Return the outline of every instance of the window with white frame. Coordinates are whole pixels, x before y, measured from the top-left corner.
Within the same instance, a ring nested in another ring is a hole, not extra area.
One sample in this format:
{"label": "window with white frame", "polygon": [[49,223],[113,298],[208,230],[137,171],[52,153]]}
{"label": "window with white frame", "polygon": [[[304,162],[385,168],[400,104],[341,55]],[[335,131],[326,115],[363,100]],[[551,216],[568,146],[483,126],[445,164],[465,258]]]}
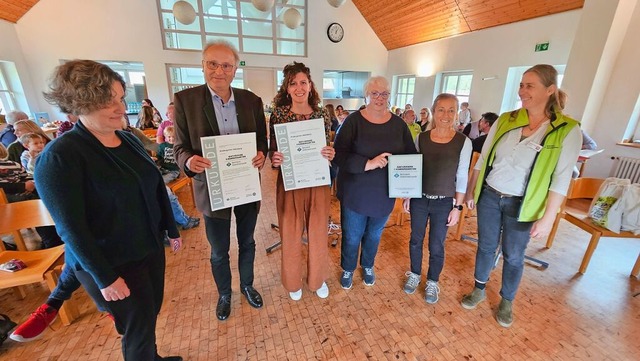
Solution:
{"label": "window with white frame", "polygon": [[[506,85],[500,112],[501,113],[521,108],[522,104],[518,94],[519,85],[525,71],[532,66],[521,66],[519,67],[511,67],[508,69]],[[554,65],[554,66],[558,72],[558,87],[561,87],[566,66],[564,65]]]}
{"label": "window with white frame", "polygon": [[[235,45],[241,53],[250,53],[301,56],[306,56],[306,20],[307,0],[290,0],[281,2],[277,1],[270,12],[262,12],[257,10],[250,0],[185,0],[193,6],[196,13],[196,18],[194,22],[188,25],[181,24],[174,16],[172,10],[175,0],[156,0],[160,11],[160,15],[163,43],[165,49],[187,50],[202,50],[205,43],[218,39],[226,40]],[[284,12],[292,8],[297,10],[303,19],[301,25],[294,29],[287,28],[282,18]]]}
{"label": "window with white frame", "polygon": [[13,95],[8,83],[4,70],[0,66],[0,114],[6,115],[10,111],[16,108],[15,102],[13,98]]}
{"label": "window with white frame", "polygon": [[467,102],[469,101],[471,84],[473,76],[472,72],[464,71],[466,72],[446,72],[442,74],[442,82],[441,93],[448,93],[453,94],[457,96],[460,103]]}
{"label": "window with white frame", "polygon": [[639,95],[632,113],[623,137],[622,143],[627,143],[640,144],[640,95]]}
{"label": "window with white frame", "polygon": [[[204,75],[202,70],[202,66],[196,65],[176,65],[168,64],[167,68],[170,86],[170,94],[172,95],[182,90],[201,85],[205,83]],[[235,76],[231,84],[231,87],[240,88],[244,88],[243,73],[243,68],[238,68]]]}
{"label": "window with white frame", "polygon": [[406,104],[413,104],[414,93],[415,89],[415,76],[398,76],[397,79],[396,94],[395,101],[395,105],[403,109]]}
{"label": "window with white frame", "polygon": [[4,61],[0,60],[0,113],[5,115],[9,112],[15,110],[23,111],[28,114],[30,114],[30,110],[27,101],[17,69],[14,62],[8,61]]}

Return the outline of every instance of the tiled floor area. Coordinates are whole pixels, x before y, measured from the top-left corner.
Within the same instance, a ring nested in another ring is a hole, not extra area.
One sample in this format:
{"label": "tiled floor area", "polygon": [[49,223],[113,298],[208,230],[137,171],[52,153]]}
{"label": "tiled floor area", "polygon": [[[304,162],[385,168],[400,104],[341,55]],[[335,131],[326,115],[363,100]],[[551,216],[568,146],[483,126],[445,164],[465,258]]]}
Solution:
{"label": "tiled floor area", "polygon": [[[231,261],[235,278],[231,318],[221,323],[215,317],[216,291],[210,271],[208,243],[205,238],[204,225],[184,232],[185,248],[177,254],[168,254],[165,301],[157,329],[159,351],[161,355],[180,354],[187,360],[502,360],[637,360],[640,353],[640,281],[628,276],[640,250],[637,240],[603,239],[595,253],[588,271],[582,276],[576,273],[589,239],[587,234],[563,221],[553,249],[545,250],[543,240],[532,240],[527,253],[550,262],[550,268],[543,271],[530,264],[526,267],[521,289],[514,305],[515,323],[509,330],[499,327],[493,315],[500,299],[499,294],[501,264],[495,271],[488,287],[488,299],[473,311],[464,310],[459,303],[461,296],[473,287],[474,243],[448,239],[446,262],[440,284],[440,300],[435,306],[424,303],[424,279],[419,292],[409,296],[401,290],[409,263],[408,254],[409,222],[385,230],[376,263],[377,281],[374,287],[365,287],[358,271],[352,290],[342,290],[339,285],[339,246],[330,249],[330,297],[324,301],[305,288],[302,301],[292,302],[280,284],[280,250],[267,255],[264,249],[279,239],[270,225],[277,221],[274,202],[275,171],[265,167],[262,173],[264,200],[256,232],[255,286],[264,296],[265,308],[258,310],[251,308],[237,291],[238,281],[235,256]],[[96,310],[83,291],[74,296],[82,315],[71,325],[66,327],[56,321],[40,340],[25,344],[7,340],[0,348],[0,360],[121,360],[120,339],[108,318]],[[47,298],[47,289],[44,284],[29,287],[30,296],[21,301],[9,290],[0,291],[0,311],[20,323]],[[196,214],[185,188],[179,195],[189,213]],[[339,219],[338,202],[333,201],[332,218]]]}

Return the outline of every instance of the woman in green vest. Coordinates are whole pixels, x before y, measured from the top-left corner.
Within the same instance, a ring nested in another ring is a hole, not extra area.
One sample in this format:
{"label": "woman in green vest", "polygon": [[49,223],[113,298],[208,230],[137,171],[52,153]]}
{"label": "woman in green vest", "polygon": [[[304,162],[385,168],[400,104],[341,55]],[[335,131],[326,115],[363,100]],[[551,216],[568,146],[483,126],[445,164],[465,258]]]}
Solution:
{"label": "woman in green vest", "polygon": [[512,303],[515,297],[523,274],[525,251],[530,238],[548,235],[569,186],[573,166],[577,160],[581,144],[581,134],[578,122],[562,113],[567,95],[557,87],[557,70],[551,65],[538,64],[524,72],[518,92],[523,108],[502,114],[491,128],[469,183],[465,200],[471,210],[478,204],[478,245],[475,268],[475,286],[472,292],[464,296],[461,303],[464,308],[473,309],[486,298],[485,287],[494,264],[494,259],[497,249],[501,247],[504,260],[502,274],[501,301],[496,314],[497,322],[504,327],[510,327],[513,322]]}

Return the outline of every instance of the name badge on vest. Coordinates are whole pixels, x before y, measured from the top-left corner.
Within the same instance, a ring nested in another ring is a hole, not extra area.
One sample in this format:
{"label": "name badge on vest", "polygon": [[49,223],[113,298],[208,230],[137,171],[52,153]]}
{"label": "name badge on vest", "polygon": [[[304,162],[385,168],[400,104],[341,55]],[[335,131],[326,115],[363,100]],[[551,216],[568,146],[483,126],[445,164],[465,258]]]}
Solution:
{"label": "name badge on vest", "polygon": [[529,143],[528,141],[527,147],[531,148],[532,149],[537,152],[540,152],[543,148],[543,146],[538,144],[531,141]]}

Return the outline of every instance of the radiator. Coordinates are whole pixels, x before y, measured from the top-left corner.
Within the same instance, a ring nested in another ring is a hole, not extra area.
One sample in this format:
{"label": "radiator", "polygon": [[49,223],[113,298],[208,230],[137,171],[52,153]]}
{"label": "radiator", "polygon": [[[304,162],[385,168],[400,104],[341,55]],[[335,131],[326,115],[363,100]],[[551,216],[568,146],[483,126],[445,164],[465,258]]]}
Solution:
{"label": "radiator", "polygon": [[631,179],[631,183],[640,183],[640,159],[631,158],[627,157],[612,157],[614,160],[612,171],[610,175],[612,177],[627,179]]}

